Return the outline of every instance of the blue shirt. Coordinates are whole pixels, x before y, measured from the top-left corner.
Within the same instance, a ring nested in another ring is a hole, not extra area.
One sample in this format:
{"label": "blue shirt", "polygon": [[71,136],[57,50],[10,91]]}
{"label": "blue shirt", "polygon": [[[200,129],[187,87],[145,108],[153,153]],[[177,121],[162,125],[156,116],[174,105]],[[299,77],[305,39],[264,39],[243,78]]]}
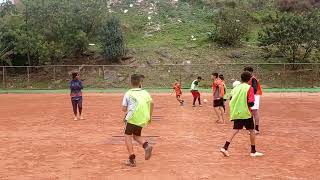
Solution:
{"label": "blue shirt", "polygon": [[82,95],[82,91],[81,91],[83,88],[82,82],[79,80],[71,80],[69,84],[71,86],[69,86],[71,91],[70,96],[73,97],[81,97]]}

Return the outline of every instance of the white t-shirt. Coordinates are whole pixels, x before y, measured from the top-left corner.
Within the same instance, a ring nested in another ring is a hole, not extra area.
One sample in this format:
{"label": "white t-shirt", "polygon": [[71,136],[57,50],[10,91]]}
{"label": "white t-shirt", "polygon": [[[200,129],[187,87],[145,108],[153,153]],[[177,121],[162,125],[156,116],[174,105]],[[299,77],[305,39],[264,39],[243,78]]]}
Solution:
{"label": "white t-shirt", "polygon": [[[124,96],[122,103],[122,106],[127,107],[128,112],[127,113],[125,119],[125,120],[129,121],[127,120],[131,117],[135,110],[136,106],[135,102],[134,102],[128,94],[127,92]],[[139,89],[141,90],[140,87]]]}

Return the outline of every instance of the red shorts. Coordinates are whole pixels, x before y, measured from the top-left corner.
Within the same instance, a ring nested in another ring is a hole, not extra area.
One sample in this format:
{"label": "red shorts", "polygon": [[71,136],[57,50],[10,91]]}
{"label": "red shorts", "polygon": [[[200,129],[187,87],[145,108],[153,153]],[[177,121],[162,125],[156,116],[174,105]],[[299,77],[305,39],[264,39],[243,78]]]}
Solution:
{"label": "red shorts", "polygon": [[200,97],[200,95],[199,91],[191,91],[192,94],[194,98],[196,98]]}

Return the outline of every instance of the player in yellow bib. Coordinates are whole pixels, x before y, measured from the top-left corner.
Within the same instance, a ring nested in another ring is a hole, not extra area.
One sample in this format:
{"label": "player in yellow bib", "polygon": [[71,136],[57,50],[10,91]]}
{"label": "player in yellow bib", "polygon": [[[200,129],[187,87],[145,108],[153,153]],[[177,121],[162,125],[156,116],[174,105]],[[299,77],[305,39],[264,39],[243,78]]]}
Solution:
{"label": "player in yellow bib", "polygon": [[143,139],[141,135],[142,128],[152,121],[151,120],[153,109],[153,104],[152,99],[150,95],[147,91],[142,89],[142,80],[141,75],[135,74],[131,76],[131,84],[132,88],[124,95],[122,106],[123,106],[123,110],[126,114],[125,121],[125,141],[127,149],[129,153],[129,159],[125,165],[132,166],[132,167],[136,166],[135,155],[133,151],[132,138],[140,144],[141,144],[145,151],[145,160],[150,160],[152,153],[152,146],[148,144],[149,143]]}
{"label": "player in yellow bib", "polygon": [[251,109],[254,105],[254,91],[253,89],[248,83],[251,78],[251,74],[248,72],[242,72],[241,77],[242,83],[234,88],[231,93],[231,100],[229,104],[230,108],[230,118],[234,123],[234,125],[232,133],[230,137],[226,142],[224,146],[220,151],[222,152],[224,156],[229,157],[228,148],[233,139],[238,132],[245,127],[246,129],[250,131],[251,151],[250,156],[254,157],[263,156],[263,154],[256,151],[255,144],[254,122],[253,121]]}

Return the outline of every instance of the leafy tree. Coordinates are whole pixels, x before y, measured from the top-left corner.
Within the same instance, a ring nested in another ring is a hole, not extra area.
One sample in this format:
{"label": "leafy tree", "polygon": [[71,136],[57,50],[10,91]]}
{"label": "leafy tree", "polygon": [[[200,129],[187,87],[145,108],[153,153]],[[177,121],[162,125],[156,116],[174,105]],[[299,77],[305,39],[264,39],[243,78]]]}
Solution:
{"label": "leafy tree", "polygon": [[241,44],[241,40],[246,36],[249,30],[249,17],[246,11],[239,10],[233,9],[227,9],[221,11],[216,18],[216,25],[217,27],[210,33],[209,34],[209,39],[210,39],[216,42],[221,45],[228,46],[236,46],[240,44]]}
{"label": "leafy tree", "polygon": [[114,62],[119,61],[125,54],[125,44],[121,28],[120,21],[117,17],[112,17],[111,19],[107,21],[102,29],[101,34],[102,46],[104,50],[104,53],[107,59]]}
{"label": "leafy tree", "polygon": [[260,45],[265,46],[270,48],[275,47],[287,58],[289,63],[308,62],[310,56],[314,50],[319,50],[320,46],[320,31],[319,27],[320,23],[320,15],[319,11],[306,14],[290,14],[292,13],[282,15],[276,22],[275,24],[270,27],[265,28],[262,32],[259,33],[259,37]]}

